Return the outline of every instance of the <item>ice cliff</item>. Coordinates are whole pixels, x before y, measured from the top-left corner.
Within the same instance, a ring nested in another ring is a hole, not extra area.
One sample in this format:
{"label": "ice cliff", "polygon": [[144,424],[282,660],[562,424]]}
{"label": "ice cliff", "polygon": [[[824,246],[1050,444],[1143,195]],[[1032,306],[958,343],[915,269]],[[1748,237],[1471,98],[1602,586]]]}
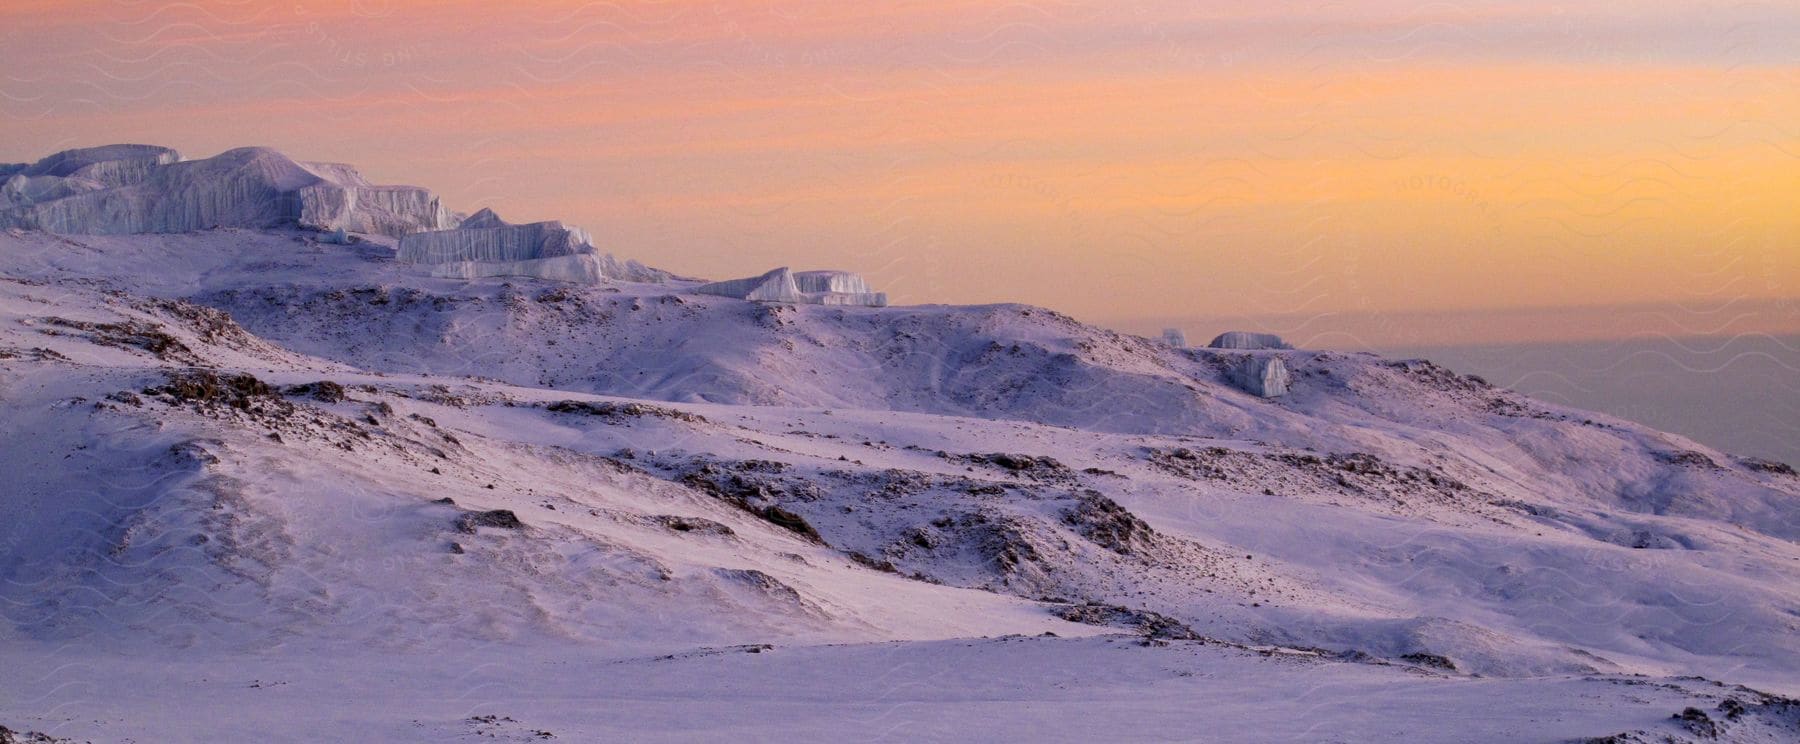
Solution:
{"label": "ice cliff", "polygon": [[454,262],[514,262],[570,256],[591,251],[591,239],[584,231],[553,221],[528,224],[470,228],[466,226],[455,229],[417,233],[401,237],[398,249],[398,259],[405,263],[439,264]]}
{"label": "ice cliff", "polygon": [[883,307],[887,305],[887,294],[874,291],[861,276],[851,272],[827,270],[793,272],[785,266],[758,276],[710,283],[693,289],[698,293],[762,302]]}
{"label": "ice cliff", "polygon": [[554,220],[516,225],[508,223],[491,210],[484,209],[465,219],[459,228],[415,233],[403,236],[398,244],[398,259],[405,263],[428,265],[433,276],[468,279],[508,276],[593,284],[609,280],[644,282],[660,282],[669,279],[667,272],[652,269],[634,261],[623,261],[596,251],[587,232]]}
{"label": "ice cliff", "polygon": [[0,188],[0,226],[73,234],[175,233],[223,227],[260,228],[287,225],[393,236],[450,226],[451,218],[434,195],[421,187],[373,185],[347,164],[298,162],[267,148],[238,148],[204,160],[182,161],[173,149],[143,145],[111,145],[59,152],[32,164],[0,167],[7,180]]}
{"label": "ice cliff", "polygon": [[1245,332],[1241,331],[1229,331],[1216,336],[1207,346],[1217,349],[1251,350],[1272,349],[1292,349],[1293,347],[1274,334]]}
{"label": "ice cliff", "polygon": [[1227,380],[1234,386],[1253,395],[1265,398],[1271,398],[1286,395],[1292,380],[1290,373],[1281,357],[1272,355],[1245,356],[1227,371]]}

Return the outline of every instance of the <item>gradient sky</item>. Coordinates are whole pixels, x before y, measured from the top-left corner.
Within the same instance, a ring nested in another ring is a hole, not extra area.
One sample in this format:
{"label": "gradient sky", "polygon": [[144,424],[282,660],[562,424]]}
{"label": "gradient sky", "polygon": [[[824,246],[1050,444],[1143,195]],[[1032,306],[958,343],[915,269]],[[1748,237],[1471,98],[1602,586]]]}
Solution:
{"label": "gradient sky", "polygon": [[540,2],[352,0],[197,2],[9,0],[0,7],[0,160],[28,161],[62,148],[123,141],[167,144],[194,158],[248,143],[275,146],[298,158],[354,162],[375,180],[430,186],[463,212],[491,206],[511,220],[563,219],[589,228],[604,250],[690,275],[724,278],[786,265],[860,270],[902,302],[1028,301],[1136,332],[1182,324],[1195,336],[1247,324],[1347,346],[1800,331],[1800,6],[1791,3],[1613,2],[950,2]]}

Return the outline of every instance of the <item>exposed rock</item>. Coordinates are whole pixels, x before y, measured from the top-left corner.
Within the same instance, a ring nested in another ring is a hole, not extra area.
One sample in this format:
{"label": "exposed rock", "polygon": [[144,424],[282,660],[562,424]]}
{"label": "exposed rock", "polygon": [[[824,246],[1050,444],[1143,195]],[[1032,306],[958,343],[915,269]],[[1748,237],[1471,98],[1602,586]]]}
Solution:
{"label": "exposed rock", "polygon": [[1091,541],[1120,555],[1143,551],[1156,537],[1154,530],[1147,523],[1112,500],[1097,492],[1090,491],[1081,495],[1074,507],[1064,511],[1062,521]]}
{"label": "exposed rock", "polygon": [[545,405],[545,410],[560,413],[576,413],[601,417],[617,422],[643,417],[651,417],[669,419],[698,424],[708,423],[704,417],[675,409],[645,403],[635,402],[618,403],[607,401],[594,402],[565,400],[553,402]]}
{"label": "exposed rock", "polygon": [[22,732],[13,730],[0,724],[0,744],[74,744],[75,740],[55,737],[36,731]]}
{"label": "exposed rock", "polygon": [[1162,614],[1146,610],[1135,610],[1113,605],[1088,603],[1064,606],[1056,609],[1051,613],[1066,621],[1092,625],[1116,625],[1135,629],[1151,640],[1202,640],[1201,636],[1184,623]]}
{"label": "exposed rock", "polygon": [[741,472],[725,473],[715,466],[704,465],[682,477],[679,482],[704,492],[817,544],[827,545],[821,533],[802,516],[781,506],[776,499],[802,497],[784,484],[747,476],[766,469],[775,472],[785,468],[785,464],[753,460],[738,463],[732,468]]}
{"label": "exposed rock", "polygon": [[275,400],[274,390],[266,383],[249,374],[222,376],[209,370],[194,370],[171,375],[163,386],[148,388],[143,393],[154,396],[166,396],[178,402],[190,402],[204,404],[221,404],[238,409],[246,409],[259,400]]}
{"label": "exposed rock", "polygon": [[343,402],[346,398],[346,390],[341,384],[327,380],[313,383],[295,385],[284,388],[282,392],[288,395],[306,396],[322,402],[331,403]]}
{"label": "exposed rock", "polygon": [[196,365],[200,360],[187,345],[155,323],[135,320],[113,323],[103,323],[74,320],[58,317],[43,318],[45,327],[39,331],[48,335],[70,335],[79,336],[94,344],[116,348],[137,349],[147,352],[160,359]]}
{"label": "exposed rock", "polygon": [[947,453],[943,457],[950,460],[997,467],[1036,480],[1068,480],[1074,477],[1073,471],[1054,457],[1004,453],[980,453],[964,455],[951,455]]}
{"label": "exposed rock", "polygon": [[512,510],[501,509],[475,512],[467,512],[458,516],[455,521],[455,527],[460,532],[472,534],[476,533],[478,527],[489,527],[507,529],[521,529],[525,526]]}
{"label": "exposed rock", "polygon": [[1745,456],[1736,458],[1738,463],[1749,470],[1787,476],[1797,476],[1796,470],[1791,466],[1785,463],[1761,458]]}
{"label": "exposed rock", "polygon": [[702,518],[673,515],[655,515],[648,518],[653,522],[676,532],[730,536],[736,533],[728,526],[718,522]]}
{"label": "exposed rock", "polygon": [[1661,462],[1679,467],[1710,470],[1718,470],[1722,469],[1713,459],[1703,453],[1690,450],[1681,450],[1679,451],[1655,452],[1655,457]]}
{"label": "exposed rock", "polygon": [[1452,660],[1442,655],[1420,652],[1401,655],[1401,660],[1422,666],[1432,667],[1449,671],[1456,671],[1457,667]]}

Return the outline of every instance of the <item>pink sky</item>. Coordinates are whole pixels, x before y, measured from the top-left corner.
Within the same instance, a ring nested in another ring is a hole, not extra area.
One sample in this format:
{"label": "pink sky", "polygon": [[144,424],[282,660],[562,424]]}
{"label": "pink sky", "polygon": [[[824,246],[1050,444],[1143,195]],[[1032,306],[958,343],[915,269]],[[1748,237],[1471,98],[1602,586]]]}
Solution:
{"label": "pink sky", "polygon": [[589,228],[603,249],[689,274],[724,278],[784,265],[861,270],[903,302],[1029,301],[1139,332],[1177,321],[1202,336],[1225,318],[1356,345],[1661,333],[1800,332],[1800,9],[1773,4],[1533,2],[1247,4],[1212,2],[815,3],[640,2],[500,3],[363,0],[157,3],[14,0],[0,8],[0,160],[30,160],[66,147],[125,141],[170,145],[195,158],[247,143],[274,146],[300,158],[356,162],[374,179],[431,186],[455,209],[495,208],[510,219],[563,219]]}

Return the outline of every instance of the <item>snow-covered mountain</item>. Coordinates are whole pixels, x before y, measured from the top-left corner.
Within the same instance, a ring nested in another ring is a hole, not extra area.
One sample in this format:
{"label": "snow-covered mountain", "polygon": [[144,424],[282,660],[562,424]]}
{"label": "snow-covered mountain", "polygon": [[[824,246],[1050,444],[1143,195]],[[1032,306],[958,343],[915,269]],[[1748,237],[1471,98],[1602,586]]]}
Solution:
{"label": "snow-covered mountain", "polygon": [[[1799,732],[1800,608],[1800,480],[1788,465],[1734,456],[1616,418],[1545,404],[1422,361],[1290,348],[1242,333],[1202,350],[1111,332],[1039,307],[818,304],[804,293],[877,294],[852,274],[798,273],[830,280],[757,302],[700,291],[707,283],[598,254],[587,234],[552,222],[513,226],[487,211],[462,221],[422,189],[370,186],[348,166],[307,165],[257,147],[186,162],[165,148],[113,145],[0,170],[0,452],[0,652],[19,673],[0,676],[0,723],[83,740],[574,738],[1216,738],[1224,740],[1559,739],[1782,741]],[[319,705],[340,713],[286,734],[274,728]]]}

